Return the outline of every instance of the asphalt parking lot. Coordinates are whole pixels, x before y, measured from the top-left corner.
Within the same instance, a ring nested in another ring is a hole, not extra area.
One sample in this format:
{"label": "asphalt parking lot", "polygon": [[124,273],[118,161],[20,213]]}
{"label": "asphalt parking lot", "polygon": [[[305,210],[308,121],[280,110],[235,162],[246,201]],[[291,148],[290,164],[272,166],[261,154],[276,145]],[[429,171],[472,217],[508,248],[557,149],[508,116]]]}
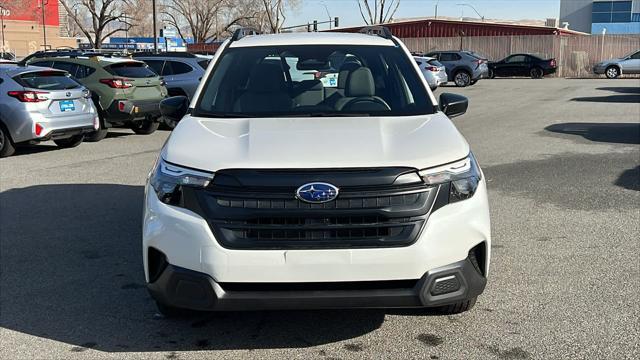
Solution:
{"label": "asphalt parking lot", "polygon": [[472,311],[454,316],[442,316],[425,311],[371,310],[317,311],[198,314],[178,319],[162,319],[145,289],[141,257],[141,215],[144,178],[169,132],[161,130],[150,136],[138,136],[127,130],[118,130],[99,143],[86,143],[75,149],[59,150],[50,142],[19,151],[16,156],[0,160],[0,359],[36,359],[108,358],[121,359],[270,358],[325,359],[374,358],[403,359],[548,359],[552,358],[635,359],[640,358],[640,239],[640,80],[486,79],[469,88],[439,88],[435,94],[450,91],[470,97],[470,112],[454,121],[471,145],[487,177],[491,203],[493,234],[492,265],[488,286]]}

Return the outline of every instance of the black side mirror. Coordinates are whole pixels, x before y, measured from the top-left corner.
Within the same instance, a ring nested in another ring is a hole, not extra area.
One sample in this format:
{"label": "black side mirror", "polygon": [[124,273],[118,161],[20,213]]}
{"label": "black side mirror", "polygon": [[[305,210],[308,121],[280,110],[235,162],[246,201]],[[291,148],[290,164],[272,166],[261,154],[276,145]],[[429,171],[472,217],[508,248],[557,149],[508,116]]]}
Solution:
{"label": "black side mirror", "polygon": [[161,115],[170,120],[176,122],[180,121],[186,114],[188,109],[189,103],[187,96],[174,96],[165,99],[160,102],[160,111]]}
{"label": "black side mirror", "polygon": [[467,112],[468,104],[468,99],[464,96],[456,94],[450,93],[442,93],[439,98],[439,106],[441,111],[446,115],[451,118],[462,115]]}

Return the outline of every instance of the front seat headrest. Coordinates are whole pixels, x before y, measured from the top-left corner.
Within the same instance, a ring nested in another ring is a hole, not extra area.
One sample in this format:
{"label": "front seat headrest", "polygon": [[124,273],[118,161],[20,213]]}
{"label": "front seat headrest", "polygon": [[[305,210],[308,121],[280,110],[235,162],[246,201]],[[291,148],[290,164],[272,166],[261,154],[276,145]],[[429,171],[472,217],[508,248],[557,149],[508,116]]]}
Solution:
{"label": "front seat headrest", "polygon": [[340,68],[338,75],[338,81],[337,88],[340,89],[345,89],[346,87],[346,83],[350,73],[362,66],[358,63],[354,62],[347,62],[349,63],[344,63]]}
{"label": "front seat headrest", "polygon": [[251,69],[250,77],[247,86],[247,91],[252,92],[257,92],[261,93],[266,92],[283,91],[286,87],[284,76],[281,65],[272,63],[260,63]]}
{"label": "front seat headrest", "polygon": [[350,73],[347,79],[347,83],[345,91],[345,95],[348,97],[366,97],[375,95],[375,85],[373,76],[369,68],[361,67]]}

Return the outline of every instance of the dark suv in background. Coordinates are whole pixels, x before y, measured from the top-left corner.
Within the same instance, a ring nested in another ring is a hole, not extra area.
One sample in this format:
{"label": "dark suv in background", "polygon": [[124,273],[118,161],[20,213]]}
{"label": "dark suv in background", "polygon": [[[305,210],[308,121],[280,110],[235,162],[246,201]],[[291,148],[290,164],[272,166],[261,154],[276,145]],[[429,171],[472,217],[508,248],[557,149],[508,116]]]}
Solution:
{"label": "dark suv in background", "polygon": [[133,58],[137,60],[143,61],[165,80],[167,89],[170,96],[177,96],[181,95],[186,96],[190,99],[194,96],[196,89],[206,70],[211,58],[203,55],[196,55],[184,52],[143,53],[133,53]]}
{"label": "dark suv in background", "polygon": [[488,77],[488,60],[480,55],[469,51],[433,51],[425,54],[425,56],[435,58],[445,66],[449,81],[453,81],[457,87],[463,87],[475,84],[479,79]]}

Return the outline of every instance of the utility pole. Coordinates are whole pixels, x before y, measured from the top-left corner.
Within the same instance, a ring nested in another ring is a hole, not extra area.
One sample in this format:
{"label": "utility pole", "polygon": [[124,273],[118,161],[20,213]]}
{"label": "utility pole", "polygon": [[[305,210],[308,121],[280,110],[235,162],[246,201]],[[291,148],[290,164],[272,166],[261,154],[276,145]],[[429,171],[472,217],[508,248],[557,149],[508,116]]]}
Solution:
{"label": "utility pole", "polygon": [[1,52],[4,56],[5,48],[5,44],[4,25],[4,13],[6,9],[4,7],[0,6],[0,29],[2,37],[2,50]]}
{"label": "utility pole", "polygon": [[157,29],[156,8],[156,0],[152,0],[153,14],[153,27],[154,47],[154,52],[158,53],[158,48]]}
{"label": "utility pole", "polygon": [[438,6],[439,0],[437,0],[435,4],[435,10],[434,19],[437,19],[438,13]]}
{"label": "utility pole", "polygon": [[46,28],[45,15],[45,5],[48,5],[48,0],[41,0],[42,16],[43,35],[44,45],[44,50],[47,50]]}

